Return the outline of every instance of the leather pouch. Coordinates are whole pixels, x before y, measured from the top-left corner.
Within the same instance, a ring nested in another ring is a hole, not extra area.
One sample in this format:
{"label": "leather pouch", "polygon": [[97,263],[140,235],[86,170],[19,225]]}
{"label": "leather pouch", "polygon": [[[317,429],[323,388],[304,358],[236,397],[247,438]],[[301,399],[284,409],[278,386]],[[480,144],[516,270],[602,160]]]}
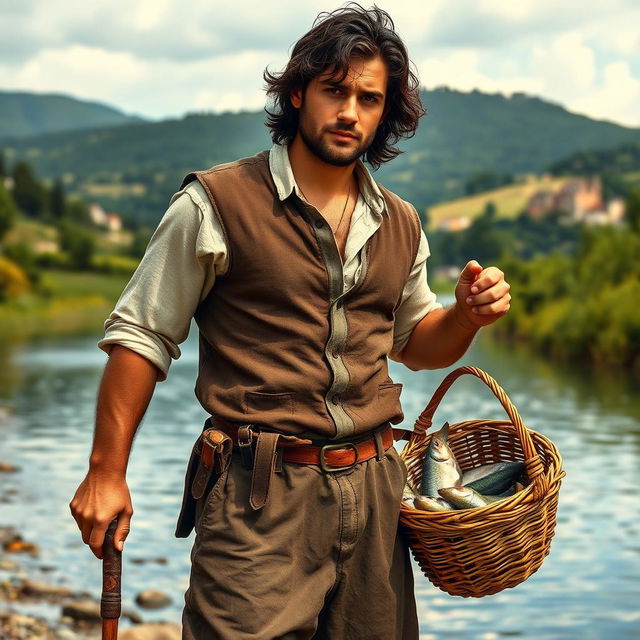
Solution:
{"label": "leather pouch", "polygon": [[230,462],[233,445],[231,438],[223,432],[210,426],[209,418],[206,420],[203,431],[194,444],[187,467],[185,478],[182,504],[175,531],[175,537],[184,538],[189,536],[196,523],[196,510],[197,502],[205,496],[212,481],[218,478],[226,469]]}

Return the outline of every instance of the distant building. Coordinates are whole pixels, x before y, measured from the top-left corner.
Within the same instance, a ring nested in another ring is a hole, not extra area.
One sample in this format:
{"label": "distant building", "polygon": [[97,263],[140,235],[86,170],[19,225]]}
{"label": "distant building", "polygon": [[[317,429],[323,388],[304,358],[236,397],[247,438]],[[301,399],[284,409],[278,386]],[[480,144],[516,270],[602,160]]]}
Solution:
{"label": "distant building", "polygon": [[93,203],[89,207],[89,212],[92,222],[97,225],[102,226],[107,226],[107,216],[103,208],[99,204]]}
{"label": "distant building", "polygon": [[435,268],[432,273],[429,274],[429,278],[440,279],[455,280],[460,277],[461,270],[458,266],[452,265],[443,265]]}
{"label": "distant building", "polygon": [[529,199],[526,206],[527,213],[534,218],[540,218],[555,210],[565,212],[572,222],[583,222],[590,225],[603,224],[618,224],[624,216],[625,204],[621,199],[615,199],[606,204],[602,195],[602,186],[601,179],[597,176],[589,180],[585,178],[578,178],[567,181],[559,190],[553,191],[546,189],[535,192]]}
{"label": "distant building", "polygon": [[437,225],[435,229],[448,231],[452,232],[456,232],[461,231],[467,228],[471,225],[471,220],[469,216],[456,216],[440,220]]}
{"label": "distant building", "polygon": [[31,245],[31,249],[37,254],[41,254],[54,253],[59,251],[59,242],[52,240],[36,240]]}
{"label": "distant building", "polygon": [[89,207],[89,212],[91,219],[96,225],[105,227],[110,231],[119,232],[122,228],[122,219],[118,214],[105,212],[103,208],[98,203],[92,203]]}
{"label": "distant building", "polygon": [[107,213],[107,226],[109,230],[117,232],[122,229],[122,219],[118,214],[114,213]]}
{"label": "distant building", "polygon": [[550,190],[539,190],[532,195],[527,204],[527,213],[534,218],[541,218],[552,210],[554,205],[555,199],[554,193]]}

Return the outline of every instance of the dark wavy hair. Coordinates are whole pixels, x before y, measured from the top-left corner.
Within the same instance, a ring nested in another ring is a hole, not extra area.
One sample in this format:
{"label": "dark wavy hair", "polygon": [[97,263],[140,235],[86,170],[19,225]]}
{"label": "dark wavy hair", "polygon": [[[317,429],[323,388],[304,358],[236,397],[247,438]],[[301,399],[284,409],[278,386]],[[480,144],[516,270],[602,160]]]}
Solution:
{"label": "dark wavy hair", "polygon": [[388,113],[378,128],[372,144],[363,158],[375,169],[403,152],[393,145],[401,138],[411,138],[415,133],[419,120],[426,112],[420,100],[418,76],[412,70],[405,45],[395,31],[394,23],[388,13],[374,5],[368,10],[355,2],[350,2],[345,6],[330,12],[320,12],[311,29],[295,43],[290,59],[284,71],[274,74],[265,69],[264,75],[267,96],[273,96],[275,110],[264,109],[268,115],[265,125],[270,129],[273,142],[280,144],[292,141],[298,127],[299,112],[290,102],[290,92],[294,89],[305,90],[311,80],[330,68],[336,72],[338,82],[342,82],[348,73],[351,57],[367,59],[380,55],[385,62],[388,72],[387,94],[385,103]]}

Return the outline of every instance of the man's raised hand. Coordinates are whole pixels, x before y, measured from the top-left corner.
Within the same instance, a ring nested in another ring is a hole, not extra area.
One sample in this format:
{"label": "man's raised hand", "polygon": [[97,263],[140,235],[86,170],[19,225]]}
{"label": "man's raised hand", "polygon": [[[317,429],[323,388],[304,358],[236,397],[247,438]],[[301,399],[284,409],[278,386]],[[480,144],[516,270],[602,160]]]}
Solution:
{"label": "man's raised hand", "polygon": [[507,313],[510,307],[510,285],[505,281],[503,272],[496,267],[483,268],[477,261],[471,260],[466,265],[460,275],[455,290],[457,317],[462,325],[470,329],[476,329],[491,324]]}

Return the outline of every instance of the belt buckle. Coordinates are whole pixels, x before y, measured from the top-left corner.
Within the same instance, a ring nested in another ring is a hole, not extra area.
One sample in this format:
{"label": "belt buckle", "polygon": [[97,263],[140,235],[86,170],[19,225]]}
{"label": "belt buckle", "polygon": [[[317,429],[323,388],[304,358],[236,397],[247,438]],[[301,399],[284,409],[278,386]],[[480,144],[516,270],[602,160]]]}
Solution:
{"label": "belt buckle", "polygon": [[[321,447],[319,455],[320,459],[320,466],[323,472],[327,473],[330,472],[335,472],[349,469],[355,465],[358,461],[358,451],[356,445],[353,443],[350,442],[346,443],[328,444]],[[325,458],[325,452],[330,450],[345,449],[349,448],[353,449],[354,455],[354,460],[351,464],[344,466],[329,466]]]}

